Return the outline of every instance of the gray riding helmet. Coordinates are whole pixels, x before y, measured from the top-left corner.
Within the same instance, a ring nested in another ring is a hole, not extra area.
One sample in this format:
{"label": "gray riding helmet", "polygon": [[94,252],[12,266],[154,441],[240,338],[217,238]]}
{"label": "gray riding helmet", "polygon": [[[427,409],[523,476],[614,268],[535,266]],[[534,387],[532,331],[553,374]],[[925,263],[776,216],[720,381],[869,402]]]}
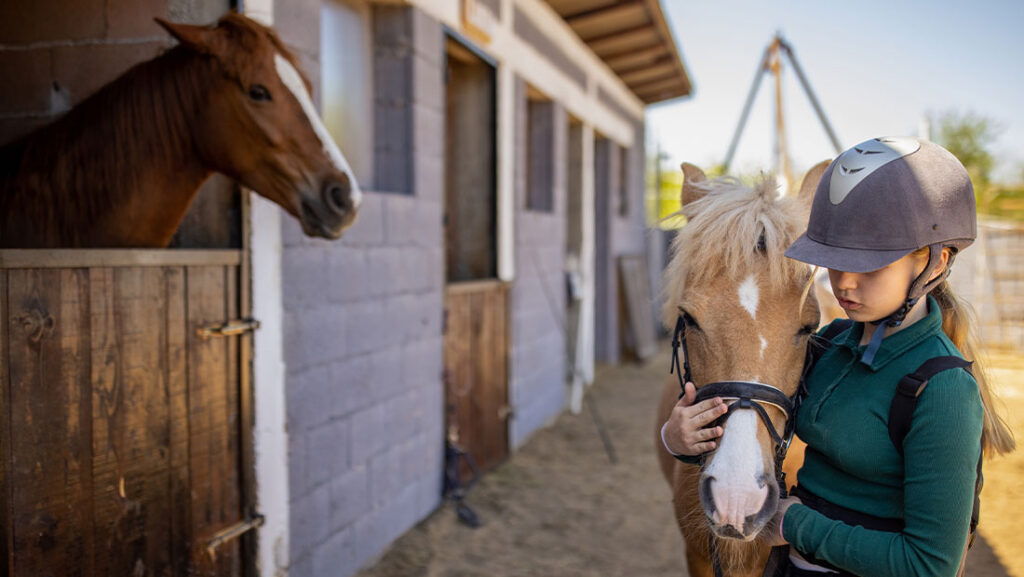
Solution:
{"label": "gray riding helmet", "polygon": [[849,273],[866,273],[877,270],[920,248],[933,245],[948,246],[960,250],[971,244],[977,235],[977,223],[971,179],[963,165],[949,152],[932,142],[908,137],[894,136],[867,140],[843,153],[826,168],[816,191],[806,232],[785,253],[787,257]]}
{"label": "gray riding helmet", "polygon": [[[899,326],[915,302],[945,279],[956,253],[971,244],[976,236],[976,213],[973,187],[966,169],[950,152],[932,142],[906,137],[885,137],[865,141],[845,151],[828,166],[815,192],[807,231],[788,248],[786,256],[806,263],[846,272],[863,273],[879,269],[920,248],[929,247],[929,263],[911,285],[903,305],[886,317],[873,322]],[[861,360],[870,365],[878,349],[884,331],[876,331]],[[941,265],[940,254],[944,247],[954,248],[944,273],[930,282],[925,281]]]}
{"label": "gray riding helmet", "polygon": [[934,245],[949,246],[960,250],[972,243],[976,236],[976,216],[973,189],[968,173],[956,157],[940,146],[930,142],[907,137],[886,137],[866,141],[845,151],[828,166],[816,190],[807,230],[786,252],[786,256],[811,264],[847,272],[868,272],[879,269],[920,248]]}

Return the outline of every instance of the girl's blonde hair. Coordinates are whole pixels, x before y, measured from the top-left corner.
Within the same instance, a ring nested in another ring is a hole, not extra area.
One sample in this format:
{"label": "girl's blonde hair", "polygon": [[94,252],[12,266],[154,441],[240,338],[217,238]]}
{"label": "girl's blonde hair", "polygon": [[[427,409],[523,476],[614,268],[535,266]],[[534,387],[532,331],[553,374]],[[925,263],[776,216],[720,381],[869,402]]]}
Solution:
{"label": "girl's blonde hair", "polygon": [[[979,340],[975,330],[976,324],[971,306],[953,292],[948,280],[944,280],[930,293],[938,302],[943,318],[943,330],[966,360],[974,362],[971,371],[978,385],[984,412],[982,439],[982,447],[985,455],[1001,454],[1005,455],[1013,451],[1016,446],[1014,436],[1001,414],[1002,404],[995,392],[991,390],[980,353]],[[929,248],[925,247],[914,254],[926,257]]]}

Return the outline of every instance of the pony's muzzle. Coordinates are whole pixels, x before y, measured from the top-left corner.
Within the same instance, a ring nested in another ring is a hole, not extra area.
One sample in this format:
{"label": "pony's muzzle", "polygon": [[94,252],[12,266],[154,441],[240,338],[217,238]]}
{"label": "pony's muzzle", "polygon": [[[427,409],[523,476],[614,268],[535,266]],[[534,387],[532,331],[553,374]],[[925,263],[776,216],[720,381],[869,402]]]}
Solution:
{"label": "pony's muzzle", "polygon": [[778,504],[779,490],[775,480],[766,475],[762,475],[753,486],[743,487],[719,482],[714,476],[705,474],[701,478],[698,491],[700,502],[713,532],[720,537],[748,541],[754,539],[775,512]]}

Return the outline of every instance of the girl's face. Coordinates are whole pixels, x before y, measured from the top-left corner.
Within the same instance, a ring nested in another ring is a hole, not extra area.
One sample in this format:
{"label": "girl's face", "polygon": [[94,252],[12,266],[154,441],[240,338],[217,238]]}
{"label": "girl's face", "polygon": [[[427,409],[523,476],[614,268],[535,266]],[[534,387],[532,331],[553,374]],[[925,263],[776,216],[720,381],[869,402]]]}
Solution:
{"label": "girl's face", "polygon": [[852,273],[829,269],[829,277],[834,294],[849,318],[858,322],[876,321],[886,317],[898,309],[905,300],[911,283],[924,269],[927,264],[927,251],[918,251],[907,255],[883,268],[865,273]]}

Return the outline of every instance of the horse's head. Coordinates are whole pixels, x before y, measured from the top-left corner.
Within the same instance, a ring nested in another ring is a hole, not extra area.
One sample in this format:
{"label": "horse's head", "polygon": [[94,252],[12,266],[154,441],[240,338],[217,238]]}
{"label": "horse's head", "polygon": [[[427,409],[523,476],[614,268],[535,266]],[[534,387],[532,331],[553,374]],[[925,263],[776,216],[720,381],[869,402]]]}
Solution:
{"label": "horse's head", "polygon": [[281,206],[300,221],[306,235],[336,239],[354,221],[361,201],[361,191],[347,162],[323,124],[311,99],[309,84],[299,70],[293,57],[273,31],[237,13],[231,13],[221,19],[215,27],[190,26],[158,20],[180,43],[184,49],[195,53],[214,70],[211,85],[202,88],[207,97],[202,110],[195,111],[199,126],[195,126],[195,145],[207,168],[226,174]]}
{"label": "horse's head", "polygon": [[[770,385],[790,398],[798,390],[808,339],[818,323],[818,307],[810,289],[810,268],[784,257],[784,250],[802,231],[813,192],[824,163],[807,174],[799,199],[778,197],[772,178],[767,178],[751,188],[730,177],[708,181],[698,167],[683,164],[682,210],[689,220],[674,242],[674,255],[665,272],[665,321],[670,327],[681,314],[686,324],[686,346],[695,386],[728,381],[743,381]],[[759,403],[765,415],[753,408],[735,408],[724,423],[724,433],[715,451],[709,455],[699,481],[700,502],[716,536],[753,540],[775,512],[779,496],[774,458],[776,447],[766,421],[782,436],[787,421],[784,411],[774,404]]]}

